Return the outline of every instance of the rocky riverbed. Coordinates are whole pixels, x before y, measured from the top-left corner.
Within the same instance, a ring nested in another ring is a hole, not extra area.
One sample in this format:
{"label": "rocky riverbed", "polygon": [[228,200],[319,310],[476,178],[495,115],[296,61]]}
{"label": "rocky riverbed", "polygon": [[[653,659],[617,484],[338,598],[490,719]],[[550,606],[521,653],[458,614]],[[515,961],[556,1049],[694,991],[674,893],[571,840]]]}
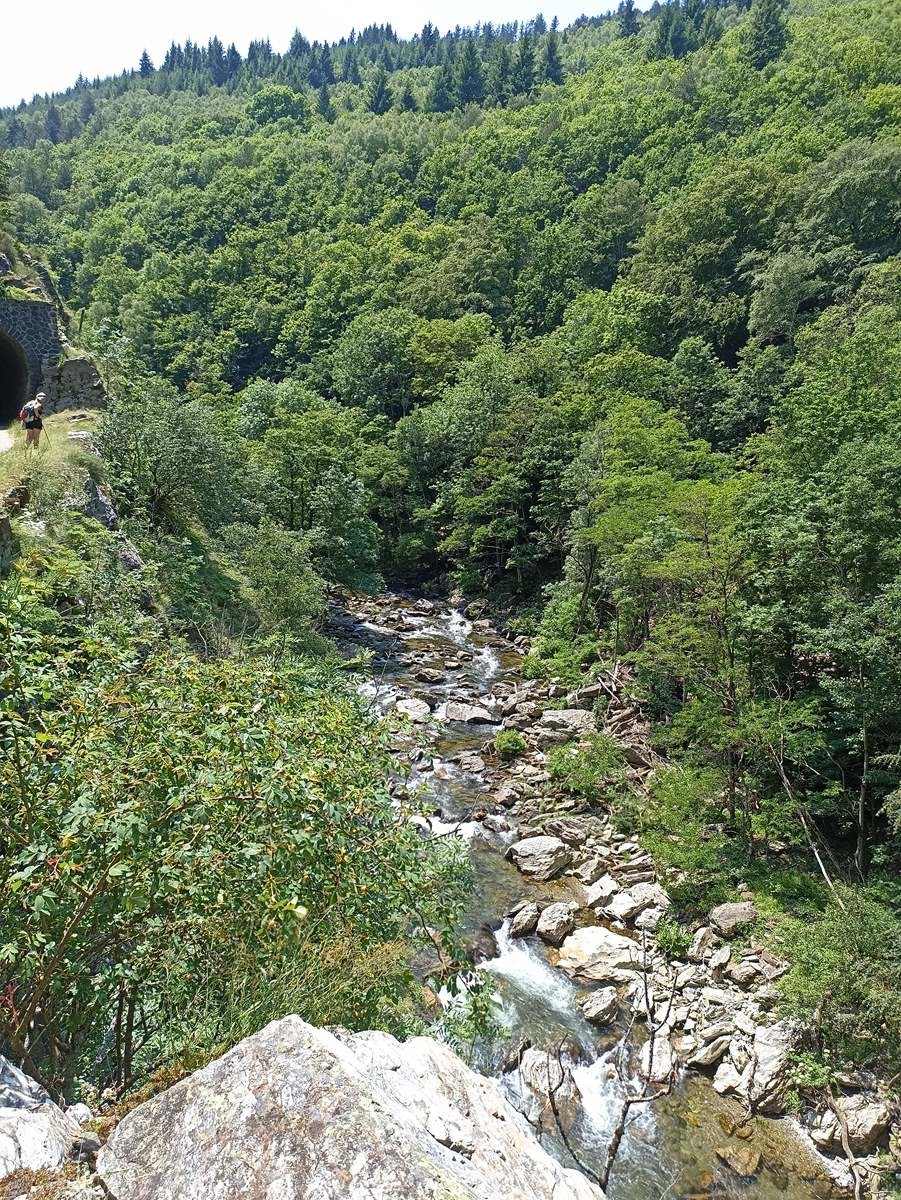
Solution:
{"label": "rocky riverbed", "polygon": [[[684,960],[670,960],[656,947],[655,932],[671,903],[648,854],[610,823],[602,801],[589,803],[556,793],[548,777],[546,751],[555,745],[575,745],[600,729],[614,737],[624,752],[631,785],[639,791],[659,763],[650,747],[648,726],[629,695],[625,671],[603,676],[573,691],[524,678],[519,666],[528,641],[504,637],[475,606],[463,612],[440,602],[387,595],[335,605],[330,631],[348,655],[371,652],[370,677],[363,687],[372,704],[397,724],[398,795],[423,801],[428,836],[462,836],[469,844],[476,880],[465,929],[473,960],[494,977],[505,1033],[479,1049],[481,1070],[498,1075],[511,1099],[563,1163],[598,1175],[625,1096],[671,1089],[668,1096],[634,1108],[609,1186],[611,1200],[643,1200],[658,1195],[800,1199],[842,1194],[851,1182],[841,1137],[846,1124],[854,1156],[872,1155],[887,1135],[892,1111],[878,1096],[855,1090],[838,1100],[838,1111],[808,1117],[806,1128],[784,1116],[792,1055],[804,1032],[776,1015],[777,981],[789,967],[747,934],[757,915],[749,899],[718,907],[696,931]],[[527,751],[506,763],[492,749],[500,729],[520,731]]]}

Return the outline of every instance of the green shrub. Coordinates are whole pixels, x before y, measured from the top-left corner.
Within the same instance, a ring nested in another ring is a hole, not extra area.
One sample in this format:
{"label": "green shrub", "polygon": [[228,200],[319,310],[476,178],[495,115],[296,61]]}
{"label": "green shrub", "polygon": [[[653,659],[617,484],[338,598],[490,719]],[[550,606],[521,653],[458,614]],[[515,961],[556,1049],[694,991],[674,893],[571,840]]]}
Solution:
{"label": "green shrub", "polygon": [[836,1063],[847,1062],[889,1073],[901,1070],[901,919],[868,889],[851,889],[839,884],[838,895],[818,917],[786,918],[777,931],[779,947],[793,966],[780,983],[786,1009],[803,1020],[819,1023],[826,1048]]}
{"label": "green shrub", "polygon": [[387,787],[388,740],[336,669],[285,654],[205,661],[178,648],[110,640],[101,626],[80,630],[75,623],[38,635],[26,619],[38,602],[6,588],[0,595],[0,634],[16,651],[0,665],[0,926],[0,994],[0,1045],[58,1095],[71,1096],[83,1071],[101,1087],[127,1088],[189,1045],[215,1048],[290,1010],[360,1028],[382,1025],[416,993],[403,945],[420,927],[454,929],[464,871],[460,848],[438,841],[423,843],[405,812],[393,806]]}
{"label": "green shrub", "polygon": [[625,761],[621,751],[614,740],[607,735],[598,733],[592,736],[587,745],[578,747],[569,745],[554,747],[548,755],[548,772],[553,783],[564,791],[586,799],[596,799],[604,788],[621,783],[625,777]]}
{"label": "green shrub", "polygon": [[664,917],[658,925],[655,936],[659,947],[666,957],[670,959],[684,959],[693,940],[693,935],[690,928],[674,920]]}
{"label": "green shrub", "polygon": [[668,886],[677,912],[693,915],[705,914],[711,907],[729,898],[732,893],[731,883],[736,869],[745,859],[742,845],[724,833],[720,824],[720,777],[715,771],[693,771],[680,766],[656,774],[647,803],[642,812],[641,842],[658,863],[680,873],[684,877]]}
{"label": "green shrub", "polygon": [[522,734],[516,730],[502,730],[494,737],[494,749],[501,758],[505,760],[514,759],[526,751],[527,743]]}

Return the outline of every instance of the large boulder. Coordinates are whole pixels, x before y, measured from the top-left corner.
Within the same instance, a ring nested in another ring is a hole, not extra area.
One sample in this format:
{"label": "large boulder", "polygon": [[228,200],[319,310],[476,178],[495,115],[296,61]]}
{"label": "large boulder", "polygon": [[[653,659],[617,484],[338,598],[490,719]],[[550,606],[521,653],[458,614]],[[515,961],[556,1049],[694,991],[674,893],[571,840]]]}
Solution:
{"label": "large boulder", "polygon": [[608,986],[589,993],[579,999],[578,1004],[585,1018],[591,1023],[604,1026],[613,1023],[616,1019],[619,1008],[619,1000],[617,991],[614,987]]}
{"label": "large boulder", "polygon": [[641,967],[641,948],[637,943],[602,926],[589,926],[578,929],[565,939],[562,945],[558,965],[567,974],[581,982],[610,984],[624,982],[632,978],[633,973]]}
{"label": "large boulder", "polygon": [[544,940],[552,945],[558,946],[575,927],[575,918],[572,904],[564,902],[556,902],[548,905],[543,909],[537,923],[537,934]]}
{"label": "large boulder", "polygon": [[797,1030],[787,1022],[778,1022],[772,1025],[759,1027],[755,1030],[752,1055],[752,1069],[748,1098],[752,1110],[773,1114],[784,1111],[785,1098],[791,1079],[791,1059],[797,1040]]}
{"label": "large boulder", "polygon": [[597,727],[593,714],[583,709],[550,709],[543,712],[541,718],[541,725],[546,729],[553,731],[567,734],[574,738],[587,735],[596,732]]}
{"label": "large boulder", "polygon": [[428,703],[418,698],[407,698],[396,701],[396,711],[414,723],[420,724],[428,721],[431,715],[431,709]]}
{"label": "large boulder", "polygon": [[757,908],[750,901],[732,903],[724,903],[714,908],[709,915],[709,922],[716,933],[724,937],[732,937],[755,922],[758,916]]}
{"label": "large boulder", "polygon": [[671,902],[669,896],[658,883],[641,882],[628,889],[615,894],[606,905],[606,911],[613,917],[626,921],[632,920],[645,910],[653,906],[659,909],[669,908]]}
{"label": "large boulder", "polygon": [[55,1170],[63,1164],[79,1131],[78,1123],[56,1105],[44,1088],[0,1055],[0,1179],[20,1170]]}
{"label": "large boulder", "polygon": [[470,704],[457,701],[448,701],[445,710],[445,716],[448,722],[489,724],[494,722],[498,719],[483,706]]}
{"label": "large boulder", "polygon": [[523,1111],[532,1127],[553,1132],[560,1128],[566,1133],[571,1130],[577,1119],[582,1096],[568,1066],[561,1062],[558,1055],[531,1046],[523,1053],[518,1064],[520,1101]]}
{"label": "large boulder", "polygon": [[888,1129],[892,1118],[891,1108],[885,1100],[863,1093],[841,1096],[833,1104],[839,1115],[830,1108],[820,1115],[811,1127],[811,1135],[815,1143],[823,1149],[837,1153],[842,1153],[842,1117],[847,1130],[849,1148],[853,1153],[865,1155],[873,1152]]}
{"label": "large boulder", "polygon": [[526,837],[518,841],[509,848],[507,855],[522,872],[542,881],[550,880],[562,871],[571,861],[571,851],[561,839],[542,835]]}
{"label": "large boulder", "polygon": [[387,1034],[318,1030],[296,1017],[286,1017],[239,1044],[223,1057],[126,1115],[98,1156],[97,1171],[114,1200],[212,1200],[437,1200],[497,1200],[603,1200],[601,1192],[578,1172],[562,1167],[543,1149],[526,1122],[505,1099],[497,1082],[475,1074],[447,1047],[423,1037],[400,1043]]}

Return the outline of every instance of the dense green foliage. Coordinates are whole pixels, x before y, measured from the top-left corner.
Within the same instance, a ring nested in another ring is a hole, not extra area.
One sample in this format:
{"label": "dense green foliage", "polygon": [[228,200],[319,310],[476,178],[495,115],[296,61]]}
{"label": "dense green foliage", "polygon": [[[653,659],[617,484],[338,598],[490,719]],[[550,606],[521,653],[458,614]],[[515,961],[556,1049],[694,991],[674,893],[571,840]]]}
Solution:
{"label": "dense green foliage", "polygon": [[[572,682],[599,661],[627,657],[673,769],[658,781],[646,813],[623,813],[683,879],[682,907],[694,912],[742,879],[829,922],[831,886],[855,885],[892,948],[901,940],[898,906],[901,655],[901,338],[901,31],[897,9],[876,0],[812,1],[789,11],[777,0],[750,5],[675,4],[551,31],[543,23],[398,40],[384,27],[327,48],[296,39],[285,56],[258,42],[244,58],[218,45],[174,47],[164,63],[5,114],[17,231],[45,256],[88,334],[119,371],[118,405],[104,439],[126,504],[135,480],[141,502],[131,518],[171,538],[167,571],[186,626],[198,621],[185,599],[221,563],[241,576],[259,637],[288,625],[312,646],[326,580],[373,586],[379,573],[440,575],[509,606],[545,606],[530,667]],[[781,889],[759,877],[773,845],[824,879],[816,889]],[[605,764],[554,761],[559,782],[584,793]],[[883,1054],[882,1035],[850,1039],[834,1024],[830,1037],[854,1054]],[[795,1001],[810,1008],[817,988],[800,952]],[[190,525],[201,511],[208,559],[197,562]],[[223,614],[237,603],[224,587]]]}

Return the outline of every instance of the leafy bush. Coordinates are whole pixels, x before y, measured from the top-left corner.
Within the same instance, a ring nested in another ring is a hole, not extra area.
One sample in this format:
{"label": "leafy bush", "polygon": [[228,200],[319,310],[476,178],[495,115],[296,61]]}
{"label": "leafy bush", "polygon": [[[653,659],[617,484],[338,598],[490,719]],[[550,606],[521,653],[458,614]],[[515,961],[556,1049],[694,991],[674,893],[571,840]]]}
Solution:
{"label": "leafy bush", "polygon": [[625,764],[622,753],[614,740],[607,735],[598,733],[592,736],[585,747],[560,746],[552,748],[548,756],[548,771],[552,782],[566,792],[587,799],[598,799],[601,792],[606,788],[621,782],[625,776]]}
{"label": "leafy bush", "polygon": [[0,818],[0,1044],[57,1094],[72,1095],[79,1073],[89,1069],[93,1080],[123,1089],[195,1039],[211,1047],[288,1007],[360,1027],[377,1024],[414,992],[401,944],[421,926],[453,928],[462,872],[459,851],[439,842],[425,843],[386,791],[387,737],[367,719],[362,703],[331,668],[289,657],[204,662],[185,652],[111,641],[98,626],[77,638],[32,632],[20,599],[6,595],[2,616],[3,641],[13,647],[0,680],[0,785],[5,799]]}
{"label": "leafy bush", "polygon": [[500,730],[494,739],[494,749],[502,759],[509,760],[517,757],[526,751],[527,743],[522,734],[516,730]]}
{"label": "leafy bush", "polygon": [[657,862],[670,868],[684,877],[669,884],[670,893],[678,911],[694,915],[706,913],[712,906],[730,898],[730,869],[741,860],[742,848],[724,833],[718,822],[721,812],[718,800],[720,781],[715,771],[699,772],[678,767],[657,773],[652,784],[647,805],[642,814],[641,842]]}
{"label": "leafy bush", "polygon": [[691,929],[680,923],[665,917],[660,921],[655,934],[658,946],[668,959],[684,959],[693,940],[693,935]]}
{"label": "leafy bush", "polygon": [[786,918],[778,930],[779,943],[793,967],[780,983],[787,1011],[820,1026],[825,1044],[837,1064],[844,1061],[889,1072],[901,1069],[901,918],[867,890],[839,886],[838,895],[818,917]]}

